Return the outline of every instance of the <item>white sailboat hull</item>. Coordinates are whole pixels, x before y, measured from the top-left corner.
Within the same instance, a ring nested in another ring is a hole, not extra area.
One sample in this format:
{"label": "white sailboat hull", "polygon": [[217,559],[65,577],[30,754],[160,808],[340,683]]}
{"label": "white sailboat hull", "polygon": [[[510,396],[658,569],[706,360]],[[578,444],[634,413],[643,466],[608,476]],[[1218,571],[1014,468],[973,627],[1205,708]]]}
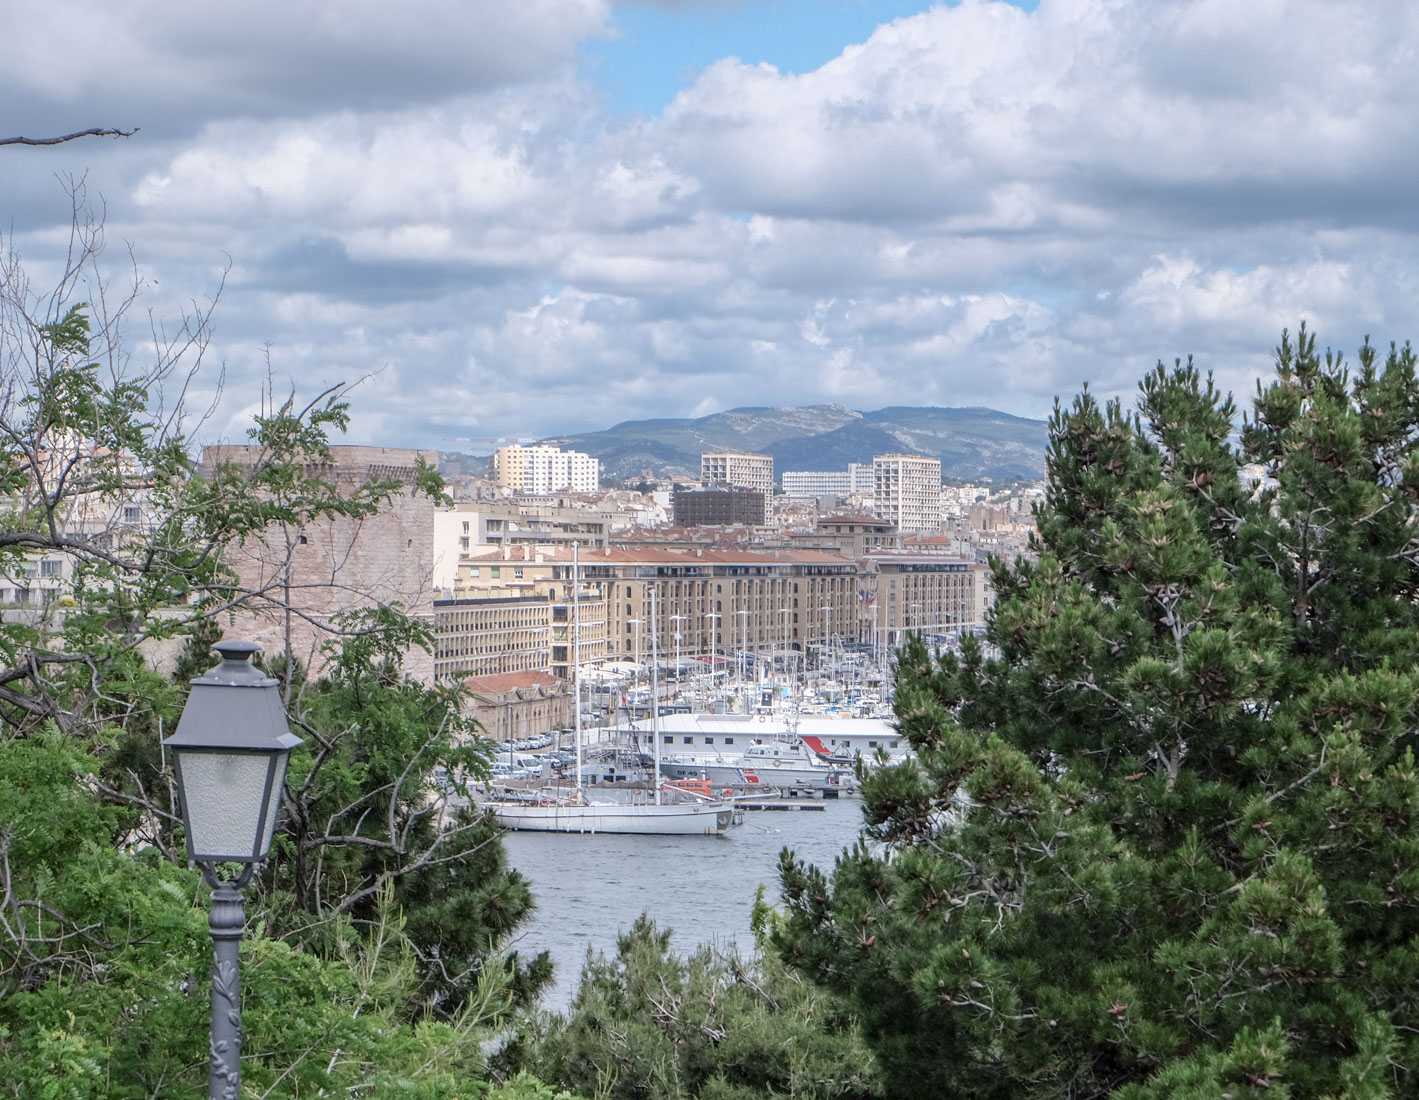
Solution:
{"label": "white sailboat hull", "polygon": [[654,835],[721,835],[735,824],[735,809],[722,803],[651,804],[639,805],[629,804],[539,805],[531,803],[488,803],[486,807],[493,812],[501,827],[510,830],[570,833],[608,833]]}

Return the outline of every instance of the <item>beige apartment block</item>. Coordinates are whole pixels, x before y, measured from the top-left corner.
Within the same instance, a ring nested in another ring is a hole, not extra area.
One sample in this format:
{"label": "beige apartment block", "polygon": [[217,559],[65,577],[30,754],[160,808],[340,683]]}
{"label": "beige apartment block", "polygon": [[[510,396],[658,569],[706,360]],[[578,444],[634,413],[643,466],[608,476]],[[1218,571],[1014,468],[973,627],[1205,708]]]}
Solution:
{"label": "beige apartment block", "polygon": [[487,547],[512,546],[516,547],[552,544],[599,546],[606,543],[611,520],[608,513],[553,505],[509,501],[500,503],[462,502],[436,510],[434,517],[434,563],[433,586],[444,598],[452,598],[460,558]]}
{"label": "beige apartment block", "polygon": [[[440,671],[451,675],[466,666],[473,671],[543,667],[559,678],[571,677],[579,635],[581,663],[592,664],[607,660],[607,607],[605,586],[582,573],[578,597],[573,600],[573,548],[558,546],[505,546],[480,550],[460,561],[453,600],[437,602],[435,620],[441,650],[449,650],[440,660]],[[545,665],[537,666],[530,661],[534,652],[546,655]]]}
{"label": "beige apartment block", "polygon": [[[269,656],[289,651],[318,676],[324,667],[320,644],[336,637],[333,618],[344,611],[399,603],[408,614],[432,623],[433,499],[414,491],[417,460],[437,465],[437,452],[362,446],[331,446],[331,462],[309,469],[349,495],[370,478],[395,479],[405,485],[376,515],[364,518],[333,517],[298,528],[276,527],[251,537],[229,554],[227,563],[235,569],[241,589],[253,595],[239,608],[226,636],[256,641]],[[248,469],[267,457],[261,448],[235,445],[205,447],[202,462],[209,475],[226,462]],[[406,655],[405,672],[424,682],[433,681],[434,658],[419,648]]]}
{"label": "beige apartment block", "polygon": [[[582,602],[583,661],[647,659],[651,653],[652,629],[663,662],[715,654],[801,652],[829,638],[858,638],[858,571],[853,561],[833,553],[805,550],[769,552],[646,545],[580,551],[580,574],[584,593],[595,594]],[[572,555],[568,548],[548,546],[534,551],[491,551],[469,558],[460,567],[459,593],[516,591],[544,594],[566,607]],[[555,616],[552,623],[555,667],[559,637]],[[651,593],[655,593],[655,616],[652,624]]]}
{"label": "beige apartment block", "polygon": [[880,518],[892,524],[904,533],[935,530],[941,525],[941,460],[917,455],[887,454],[873,457],[874,512]]}
{"label": "beige apartment block", "polygon": [[726,451],[701,454],[701,481],[706,487],[713,486],[724,488],[747,488],[763,493],[766,500],[773,495],[773,456],[762,454]]}
{"label": "beige apartment block", "polygon": [[860,563],[863,571],[862,600],[864,615],[864,641],[874,641],[885,648],[901,644],[909,633],[917,632],[949,639],[984,623],[988,588],[988,567],[970,558],[927,551],[880,551],[869,553]]}
{"label": "beige apartment block", "polygon": [[566,451],[544,444],[528,446],[514,444],[499,448],[492,459],[492,475],[499,485],[521,493],[545,495],[561,491],[594,492],[599,487],[600,461],[582,452]]}
{"label": "beige apartment block", "polygon": [[821,517],[816,521],[816,531],[819,536],[832,543],[842,556],[856,560],[875,550],[896,548],[898,540],[897,531],[892,524],[871,515],[840,514]]}

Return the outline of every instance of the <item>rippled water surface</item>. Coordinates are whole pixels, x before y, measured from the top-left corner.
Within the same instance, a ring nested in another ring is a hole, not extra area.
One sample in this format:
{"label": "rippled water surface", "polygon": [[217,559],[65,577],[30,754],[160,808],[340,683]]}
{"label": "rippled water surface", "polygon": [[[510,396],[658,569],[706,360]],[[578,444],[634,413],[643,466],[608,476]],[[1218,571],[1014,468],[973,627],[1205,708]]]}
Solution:
{"label": "rippled water surface", "polygon": [[570,1004],[588,948],[613,954],[617,936],[646,911],[661,928],[673,928],[672,951],[685,956],[699,943],[736,943],[746,949],[752,945],[749,921],[756,888],[765,883],[769,900],[778,903],[777,861],[784,846],[829,872],[837,855],[854,842],[861,822],[861,801],[849,799],[816,803],[823,811],[748,811],[742,825],[721,837],[593,835],[514,832],[503,837],[510,862],[530,881],[538,907],[515,946],[527,954],[549,949],[556,965],[555,985],[544,998],[545,1007],[562,1012]]}

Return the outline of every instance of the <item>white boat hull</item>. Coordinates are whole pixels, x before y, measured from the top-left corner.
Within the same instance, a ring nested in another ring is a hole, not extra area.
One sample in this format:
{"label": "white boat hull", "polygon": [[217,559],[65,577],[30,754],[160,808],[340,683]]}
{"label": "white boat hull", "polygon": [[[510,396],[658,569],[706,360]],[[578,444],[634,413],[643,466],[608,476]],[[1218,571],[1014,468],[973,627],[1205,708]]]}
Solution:
{"label": "white boat hull", "polygon": [[661,805],[607,804],[569,805],[500,802],[486,804],[503,828],[511,830],[571,833],[609,833],[655,835],[714,835],[724,833],[736,823],[737,810],[723,803],[694,803]]}
{"label": "white boat hull", "polygon": [[770,763],[757,766],[736,764],[729,762],[679,762],[672,760],[661,763],[661,773],[664,778],[672,780],[705,778],[716,788],[727,787],[751,791],[765,787],[775,787],[820,790],[853,790],[856,784],[852,773],[846,770],[817,767],[774,766]]}

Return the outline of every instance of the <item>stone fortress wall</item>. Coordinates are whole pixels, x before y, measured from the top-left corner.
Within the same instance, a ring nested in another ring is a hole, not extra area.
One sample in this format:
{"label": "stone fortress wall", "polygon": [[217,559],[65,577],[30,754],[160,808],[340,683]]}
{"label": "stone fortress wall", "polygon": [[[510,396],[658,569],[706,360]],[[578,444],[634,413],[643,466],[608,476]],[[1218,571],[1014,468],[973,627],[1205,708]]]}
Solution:
{"label": "stone fortress wall", "polygon": [[[317,676],[322,668],[321,643],[333,639],[331,617],[346,610],[398,602],[408,614],[433,624],[434,500],[413,490],[416,461],[421,457],[436,469],[439,455],[433,451],[367,446],[331,446],[331,463],[311,468],[346,495],[370,478],[394,478],[406,485],[376,515],[358,519],[337,516],[298,529],[277,527],[237,548],[229,558],[243,588],[261,595],[224,627],[227,636],[255,640],[269,656],[289,650]],[[202,466],[209,474],[228,461],[248,468],[261,460],[261,448],[239,445],[205,447]],[[422,682],[433,682],[433,656],[416,647],[405,656],[405,671]]]}

